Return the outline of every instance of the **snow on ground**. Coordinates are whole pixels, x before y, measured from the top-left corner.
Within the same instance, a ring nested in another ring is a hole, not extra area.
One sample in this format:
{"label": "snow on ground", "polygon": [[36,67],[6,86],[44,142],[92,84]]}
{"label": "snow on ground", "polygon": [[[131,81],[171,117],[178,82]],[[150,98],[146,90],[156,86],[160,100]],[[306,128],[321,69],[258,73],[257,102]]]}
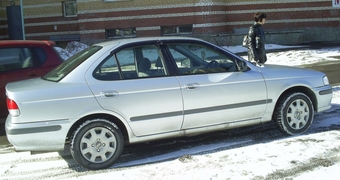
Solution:
{"label": "snow on ground", "polygon": [[[104,179],[110,177],[115,177],[115,179],[124,179],[128,180],[133,179],[164,179],[197,179],[201,180],[228,179],[244,180],[251,179],[278,179],[291,178],[295,180],[314,179],[338,179],[338,171],[340,167],[339,159],[340,143],[339,139],[340,135],[339,130],[327,132],[276,140],[276,141],[248,146],[234,149],[201,155],[188,155],[178,159],[164,162],[141,166],[124,170],[110,172],[74,178],[72,179]],[[339,118],[333,122],[340,123]],[[315,170],[314,167],[320,167]]]}
{"label": "snow on ground", "polygon": [[[323,49],[308,49],[307,50],[308,46],[286,46],[271,44],[266,45],[266,50],[282,50],[289,49],[289,51],[285,51],[268,53],[267,56],[268,61],[265,63],[270,64],[285,65],[292,66],[296,66],[300,65],[311,64],[325,61],[335,61],[340,59],[334,57],[340,55],[340,47],[335,47]],[[226,46],[225,48],[235,53],[245,52],[246,48],[239,46]],[[245,59],[247,59],[247,56],[241,56]]]}
{"label": "snow on ground", "polygon": [[[171,153],[129,162],[114,165],[117,169],[104,170],[99,173],[91,174],[80,174],[70,179],[149,179],[197,179],[202,180],[229,179],[287,179],[302,180],[307,179],[311,180],[316,179],[338,179],[340,164],[340,128],[319,133],[312,133],[304,135],[289,137],[266,142],[232,149],[222,150],[210,153],[199,153],[205,152],[210,149],[217,149],[223,146],[229,146],[235,143],[244,143],[242,142],[232,142],[228,143],[197,146],[190,149],[185,149]],[[340,51],[340,47],[334,47],[315,50],[301,50],[297,49],[270,53],[268,55],[268,64],[281,64],[294,66],[299,65],[309,64],[322,61],[336,61],[332,56],[338,56]],[[329,110],[316,116],[312,129],[326,127],[334,125],[340,125],[340,118],[336,112],[340,109],[340,86],[335,86],[333,89],[332,109]],[[0,178],[10,169],[9,165],[1,165],[11,159],[17,159],[13,162],[20,162],[21,157],[16,153],[4,154],[0,156]],[[246,49],[236,46],[235,47],[225,47],[233,52],[242,52]],[[272,45],[268,45],[267,49],[283,49],[292,47]],[[28,171],[32,168],[39,168],[39,163],[23,166]],[[27,158],[28,154],[21,154]]]}

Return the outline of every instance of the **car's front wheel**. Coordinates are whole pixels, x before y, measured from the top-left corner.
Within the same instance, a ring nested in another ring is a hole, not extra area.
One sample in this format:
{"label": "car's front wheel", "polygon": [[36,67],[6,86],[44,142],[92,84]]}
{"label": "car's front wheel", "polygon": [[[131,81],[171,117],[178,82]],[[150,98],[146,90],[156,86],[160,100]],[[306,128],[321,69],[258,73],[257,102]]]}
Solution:
{"label": "car's front wheel", "polygon": [[276,107],[273,118],[275,123],[280,130],[285,133],[291,135],[296,135],[301,134],[307,131],[311,125],[313,121],[314,117],[314,110],[313,105],[309,97],[303,93],[292,93],[287,95],[280,99]]}
{"label": "car's front wheel", "polygon": [[122,152],[124,144],[124,142],[122,134],[118,127],[113,123],[107,120],[103,119],[95,119],[93,120],[89,120],[82,124],[75,132],[71,141],[70,150],[72,155],[76,162],[85,167],[92,170],[103,169],[108,167],[114,164],[114,162],[118,159]]}

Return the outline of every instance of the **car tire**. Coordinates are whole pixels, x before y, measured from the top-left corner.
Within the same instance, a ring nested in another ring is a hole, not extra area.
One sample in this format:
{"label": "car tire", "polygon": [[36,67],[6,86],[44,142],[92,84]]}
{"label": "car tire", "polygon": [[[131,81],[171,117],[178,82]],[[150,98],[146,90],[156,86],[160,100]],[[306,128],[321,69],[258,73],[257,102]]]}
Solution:
{"label": "car tire", "polygon": [[96,119],[92,120],[89,120],[82,124],[75,132],[72,138],[70,147],[70,151],[75,161],[82,166],[91,170],[105,169],[113,165],[120,156],[123,150],[124,140],[121,132],[118,127],[113,123],[107,120],[103,119]]}
{"label": "car tire", "polygon": [[280,130],[284,133],[291,135],[297,135],[302,134],[307,131],[310,127],[313,121],[314,117],[314,110],[312,102],[308,96],[303,93],[292,93],[287,95],[280,99],[276,107],[273,118],[275,123]]}

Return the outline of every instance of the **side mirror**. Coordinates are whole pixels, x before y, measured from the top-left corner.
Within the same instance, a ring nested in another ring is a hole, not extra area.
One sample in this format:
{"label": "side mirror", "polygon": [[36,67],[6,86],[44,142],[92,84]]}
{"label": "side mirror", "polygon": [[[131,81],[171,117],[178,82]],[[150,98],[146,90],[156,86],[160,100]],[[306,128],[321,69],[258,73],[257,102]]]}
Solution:
{"label": "side mirror", "polygon": [[243,72],[248,70],[248,67],[246,62],[238,59],[236,59],[236,64],[238,68],[238,71]]}

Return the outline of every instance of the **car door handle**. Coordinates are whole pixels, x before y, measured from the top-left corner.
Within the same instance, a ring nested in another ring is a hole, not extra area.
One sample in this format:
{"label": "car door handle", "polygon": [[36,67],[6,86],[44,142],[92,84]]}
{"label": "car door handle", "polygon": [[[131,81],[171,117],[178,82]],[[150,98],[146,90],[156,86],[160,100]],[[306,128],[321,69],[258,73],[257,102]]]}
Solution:
{"label": "car door handle", "polygon": [[200,87],[198,83],[190,83],[192,84],[187,84],[185,85],[185,89],[190,90],[199,89],[199,87]]}
{"label": "car door handle", "polygon": [[117,97],[119,96],[119,93],[116,91],[107,91],[103,92],[100,92],[100,96],[104,98]]}

